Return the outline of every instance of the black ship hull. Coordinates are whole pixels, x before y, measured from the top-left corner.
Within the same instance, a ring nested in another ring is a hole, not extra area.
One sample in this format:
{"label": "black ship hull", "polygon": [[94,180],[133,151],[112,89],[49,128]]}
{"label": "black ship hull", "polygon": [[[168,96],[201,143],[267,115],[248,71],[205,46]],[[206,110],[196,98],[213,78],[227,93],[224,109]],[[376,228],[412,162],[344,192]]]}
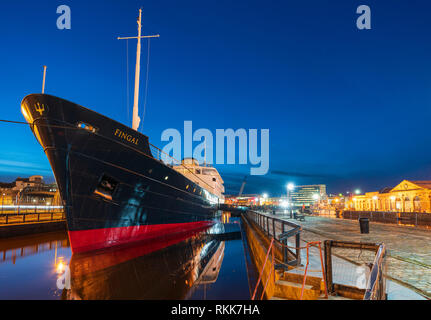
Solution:
{"label": "black ship hull", "polygon": [[214,196],[153,156],[147,136],[139,133],[111,119],[71,102],[49,95],[34,94],[24,98],[21,106],[23,114],[37,139],[44,149],[53,171],[65,209],[71,246],[74,253],[99,249],[156,238],[168,233],[180,233],[207,227],[213,224],[218,205],[214,200]]}

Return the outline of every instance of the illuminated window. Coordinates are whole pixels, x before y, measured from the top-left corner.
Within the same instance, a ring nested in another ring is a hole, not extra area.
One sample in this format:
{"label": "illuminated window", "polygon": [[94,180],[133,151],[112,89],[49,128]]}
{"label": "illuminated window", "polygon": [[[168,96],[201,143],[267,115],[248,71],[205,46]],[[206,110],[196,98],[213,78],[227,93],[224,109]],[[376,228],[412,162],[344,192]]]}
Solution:
{"label": "illuminated window", "polygon": [[92,133],[96,133],[98,130],[98,129],[90,125],[83,122],[79,122],[77,126],[79,128],[92,132]]}

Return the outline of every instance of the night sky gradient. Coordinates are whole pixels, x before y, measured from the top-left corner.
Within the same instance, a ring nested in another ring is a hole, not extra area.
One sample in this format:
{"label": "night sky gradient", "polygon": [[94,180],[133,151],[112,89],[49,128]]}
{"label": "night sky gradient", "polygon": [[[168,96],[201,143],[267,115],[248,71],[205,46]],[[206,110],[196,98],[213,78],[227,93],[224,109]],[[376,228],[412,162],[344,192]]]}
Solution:
{"label": "night sky gradient", "polygon": [[[372,191],[387,186],[394,186],[403,179],[431,180],[431,137],[430,133],[431,99],[431,2],[423,0],[257,1],[248,0],[152,1],[145,0],[37,1],[0,1],[1,119],[24,121],[20,111],[20,102],[26,94],[41,92],[42,66],[48,65],[46,92],[80,104],[129,125],[131,119],[136,41],[129,41],[130,85],[130,109],[128,113],[126,99],[126,42],[116,40],[117,36],[136,36],[136,16],[140,5],[144,8],[143,30],[145,34],[160,33],[161,39],[151,40],[151,54],[147,108],[143,130],[153,144],[164,147],[160,139],[162,131],[170,127],[182,131],[184,120],[192,120],[194,128],[207,128],[214,132],[219,128],[270,129],[270,175],[249,177],[244,193],[267,193],[280,196],[289,180],[299,184],[327,183],[329,192],[338,193],[359,188],[364,191]],[[19,176],[41,174],[52,179],[51,169],[43,151],[28,127],[22,125],[0,124],[0,181],[10,181]],[[228,193],[238,193],[243,177],[249,173],[249,166],[218,165]],[[372,12],[372,30],[359,31],[356,27],[356,8],[362,4],[370,5]],[[57,5],[68,4],[72,11],[72,30],[56,29]],[[144,95],[147,44],[145,41],[142,53],[141,103]]]}

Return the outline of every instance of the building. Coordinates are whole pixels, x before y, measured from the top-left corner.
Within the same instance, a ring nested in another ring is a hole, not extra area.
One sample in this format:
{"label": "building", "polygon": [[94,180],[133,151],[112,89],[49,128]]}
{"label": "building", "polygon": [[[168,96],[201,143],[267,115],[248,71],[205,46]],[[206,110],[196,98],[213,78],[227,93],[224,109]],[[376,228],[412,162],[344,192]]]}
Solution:
{"label": "building", "polygon": [[231,196],[226,196],[225,199],[225,204],[245,207],[256,206],[260,204],[260,200],[261,196],[256,194],[252,194],[254,195]]}
{"label": "building", "polygon": [[431,212],[431,181],[414,181],[404,180],[393,188],[384,188],[379,191],[365,193],[365,195],[358,195],[350,197],[348,201],[345,202],[345,210],[368,211],[385,211],[408,212]]}
{"label": "building", "polygon": [[56,184],[45,184],[42,176],[32,176],[28,178],[17,178],[13,183],[0,183],[0,205],[40,205],[61,205],[61,200],[59,194],[58,189]]}
{"label": "building", "polygon": [[320,184],[318,185],[311,185],[295,186],[294,190],[290,191],[289,197],[290,197],[293,207],[297,207],[297,208],[305,206],[305,207],[309,207],[313,205],[318,201],[327,198],[326,191],[326,185]]}

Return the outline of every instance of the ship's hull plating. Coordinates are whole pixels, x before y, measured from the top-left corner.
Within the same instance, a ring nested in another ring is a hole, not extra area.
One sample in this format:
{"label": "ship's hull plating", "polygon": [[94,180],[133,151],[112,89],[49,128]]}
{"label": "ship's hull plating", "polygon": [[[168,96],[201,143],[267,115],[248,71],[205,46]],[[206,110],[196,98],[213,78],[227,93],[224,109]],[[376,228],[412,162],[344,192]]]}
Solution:
{"label": "ship's hull plating", "polygon": [[26,119],[31,125],[34,134],[44,149],[53,170],[65,208],[71,246],[74,253],[121,245],[131,242],[156,238],[168,233],[177,233],[186,232],[212,225],[218,205],[211,200],[205,190],[168,166],[153,157],[147,137],[121,124],[95,112],[65,100],[52,96],[39,94],[27,96],[22,103],[22,111]]}

